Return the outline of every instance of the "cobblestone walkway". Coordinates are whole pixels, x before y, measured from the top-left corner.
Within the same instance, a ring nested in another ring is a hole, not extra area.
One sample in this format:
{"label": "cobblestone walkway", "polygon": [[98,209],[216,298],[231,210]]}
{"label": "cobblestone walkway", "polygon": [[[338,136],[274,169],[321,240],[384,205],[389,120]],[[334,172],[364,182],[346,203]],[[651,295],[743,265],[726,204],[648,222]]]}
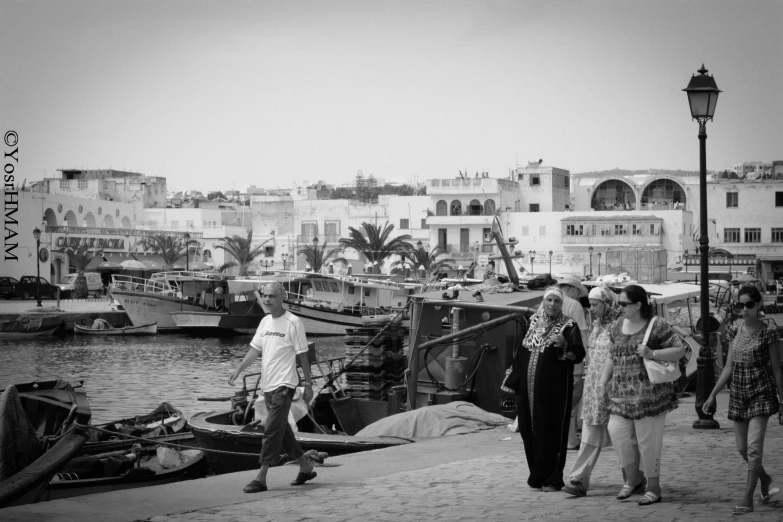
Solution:
{"label": "cobblestone walkway", "polygon": [[[736,451],[730,422],[723,417],[718,417],[723,429],[708,431],[693,430],[692,402],[680,406],[692,412],[688,415],[672,415],[667,424],[662,467],[663,503],[647,507],[638,507],[635,495],[630,501],[618,502],[614,497],[621,485],[619,462],[612,448],[603,453],[593,474],[592,487],[587,497],[576,499],[561,493],[546,493],[528,488],[525,482],[527,471],[519,434],[513,434],[505,453],[368,479],[331,484],[327,467],[313,483],[286,494],[264,498],[263,493],[241,504],[150,518],[149,522],[286,521],[390,521],[424,520],[447,521],[590,520],[630,521],[635,520],[732,520],[733,505],[741,498],[746,474],[746,467]],[[764,457],[766,467],[773,476],[774,484],[783,487],[783,427],[771,421]],[[783,520],[783,494],[767,506],[758,507],[754,513],[741,517],[742,521],[765,520]],[[577,454],[571,450],[566,467],[567,473]],[[497,431],[504,438],[510,434]],[[292,475],[295,469],[284,470]]]}

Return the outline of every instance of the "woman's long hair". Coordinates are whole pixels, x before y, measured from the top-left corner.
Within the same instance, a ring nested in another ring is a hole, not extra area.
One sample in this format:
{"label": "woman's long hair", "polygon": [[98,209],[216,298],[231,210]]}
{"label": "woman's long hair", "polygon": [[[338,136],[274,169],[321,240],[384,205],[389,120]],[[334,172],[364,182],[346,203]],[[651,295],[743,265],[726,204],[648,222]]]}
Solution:
{"label": "woman's long hair", "polygon": [[640,310],[640,314],[643,319],[648,319],[652,317],[652,308],[648,299],[647,292],[641,286],[632,284],[631,285],[625,286],[622,291],[632,303],[641,303]]}

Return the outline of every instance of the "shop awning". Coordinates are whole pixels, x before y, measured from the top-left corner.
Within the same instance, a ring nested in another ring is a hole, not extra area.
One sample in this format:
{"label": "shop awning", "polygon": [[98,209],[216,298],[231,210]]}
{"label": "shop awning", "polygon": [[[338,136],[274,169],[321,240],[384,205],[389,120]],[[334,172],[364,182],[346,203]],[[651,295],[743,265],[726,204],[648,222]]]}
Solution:
{"label": "shop awning", "polygon": [[783,261],[783,255],[760,255],[756,258],[761,261],[774,262],[779,262]]}

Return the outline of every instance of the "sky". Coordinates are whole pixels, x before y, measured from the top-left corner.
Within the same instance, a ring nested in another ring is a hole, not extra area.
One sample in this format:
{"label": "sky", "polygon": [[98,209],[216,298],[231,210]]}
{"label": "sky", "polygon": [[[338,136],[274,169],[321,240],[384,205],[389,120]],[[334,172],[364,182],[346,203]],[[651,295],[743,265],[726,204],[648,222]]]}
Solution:
{"label": "sky", "polygon": [[169,189],[224,190],[252,185],[271,188],[318,182],[349,184],[359,171],[390,182],[455,177],[459,170],[504,178],[513,167],[535,160],[576,173],[612,169],[699,169],[698,125],[691,120],[684,88],[703,62],[721,90],[714,121],[707,124],[707,168],[721,170],[745,161],[783,160],[783,2],[700,0],[390,1],[0,0],[0,125],[19,134],[17,181],[59,177],[58,168],[129,170],[167,178]]}

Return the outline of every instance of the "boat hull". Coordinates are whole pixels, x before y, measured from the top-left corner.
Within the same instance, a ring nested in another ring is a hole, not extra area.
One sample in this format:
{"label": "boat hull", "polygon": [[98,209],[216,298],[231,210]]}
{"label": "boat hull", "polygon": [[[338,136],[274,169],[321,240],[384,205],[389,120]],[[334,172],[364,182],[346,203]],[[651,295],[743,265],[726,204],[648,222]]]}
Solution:
{"label": "boat hull", "polygon": [[285,306],[288,311],[300,318],[305,328],[306,333],[312,335],[347,335],[347,329],[359,328],[363,326],[365,321],[372,318],[392,317],[391,315],[383,316],[365,316],[323,307],[320,308],[287,301],[286,300]]}
{"label": "boat hull", "polygon": [[[207,453],[207,459],[213,472],[217,474],[223,474],[254,469],[258,468],[263,436],[263,425],[257,426],[251,429],[250,426],[237,426],[230,423],[231,412],[210,412],[197,414],[190,419],[191,430],[196,440],[196,445],[201,448],[246,453],[251,455],[232,455]],[[303,451],[314,450],[327,453],[331,456],[353,453],[407,444],[412,441],[393,437],[387,438],[358,437],[347,435],[334,435],[297,432],[295,436]]]}
{"label": "boat hull", "polygon": [[156,473],[152,475],[136,475],[132,474],[116,477],[106,477],[90,479],[64,480],[57,480],[50,482],[46,489],[41,495],[41,500],[54,500],[92,494],[160,485],[205,477],[208,471],[208,463],[203,453],[182,466]]}
{"label": "boat hull", "polygon": [[55,328],[50,328],[33,332],[0,332],[0,341],[5,340],[10,340],[28,338],[33,337],[50,336],[54,334],[58,327],[53,327]]}
{"label": "boat hull", "polygon": [[178,327],[190,332],[207,334],[211,333],[219,335],[228,335],[235,333],[251,334],[255,333],[264,314],[232,314],[216,312],[201,312],[175,312],[171,314],[173,321]]}
{"label": "boat hull", "polygon": [[111,293],[117,301],[121,304],[134,327],[156,323],[158,331],[179,331],[180,329],[174,322],[171,316],[171,312],[195,312],[202,311],[203,307],[187,300],[169,296],[115,289]]}
{"label": "boat hull", "polygon": [[103,329],[94,329],[78,325],[74,325],[74,333],[78,334],[104,336],[129,335],[155,335],[157,332],[157,323],[143,325],[119,328]]}

